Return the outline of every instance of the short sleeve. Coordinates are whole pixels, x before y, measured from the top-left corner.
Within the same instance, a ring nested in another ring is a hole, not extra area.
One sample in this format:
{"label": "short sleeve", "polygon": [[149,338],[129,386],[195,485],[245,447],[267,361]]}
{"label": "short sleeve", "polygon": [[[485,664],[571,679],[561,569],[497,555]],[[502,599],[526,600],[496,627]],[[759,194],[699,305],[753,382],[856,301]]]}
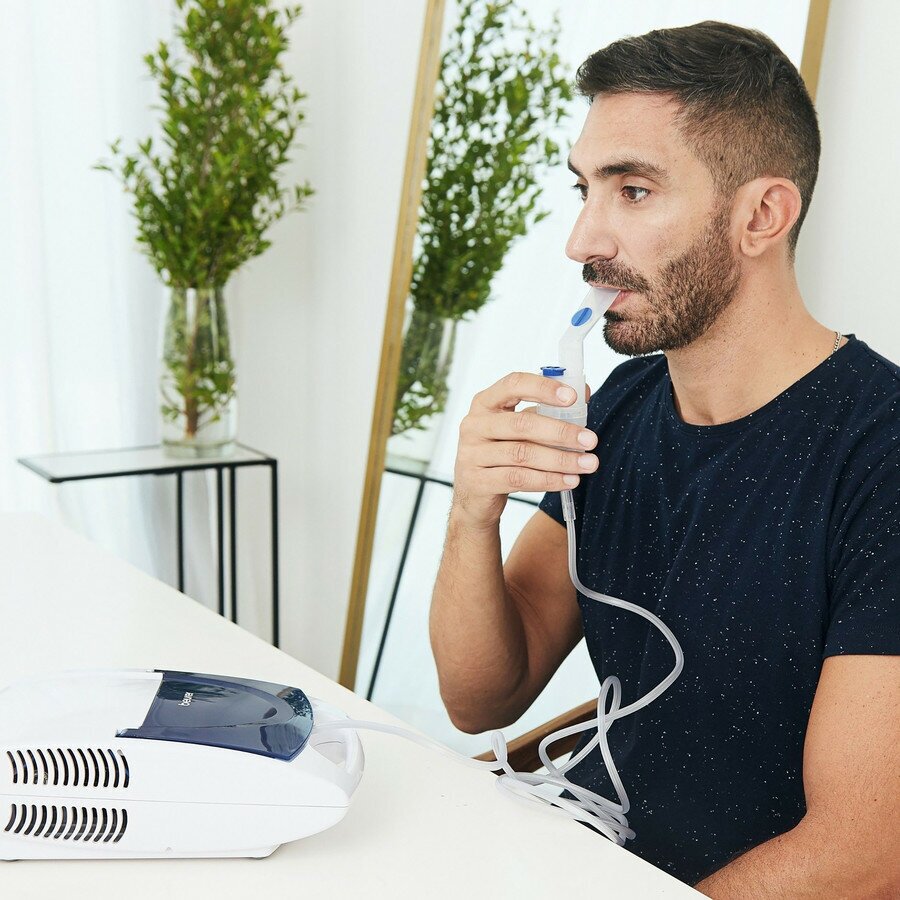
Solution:
{"label": "short sleeve", "polygon": [[559,492],[546,492],[538,508],[561,524],[565,526],[565,521],[562,510],[561,495]]}
{"label": "short sleeve", "polygon": [[830,554],[831,580],[830,613],[823,656],[847,654],[900,654],[900,448],[896,448],[878,464],[866,469],[866,476],[854,479],[856,487],[843,499],[843,509]]}
{"label": "short sleeve", "polygon": [[[566,528],[566,524],[562,509],[562,500],[560,492],[547,492],[538,507]],[[590,479],[582,477],[577,487],[572,490],[576,514],[575,525],[576,538],[580,541],[581,535],[581,523],[583,515],[586,485]]]}
{"label": "short sleeve", "polygon": [[[539,506],[540,509],[565,527],[565,521],[562,509],[562,501],[560,492],[546,492]],[[576,514],[576,535],[580,538],[580,522],[583,516],[586,490],[590,479],[589,474],[581,477],[578,486],[572,490]],[[596,433],[598,430],[596,421],[597,417],[597,407],[595,399],[599,395],[596,391],[589,402],[587,427]]]}

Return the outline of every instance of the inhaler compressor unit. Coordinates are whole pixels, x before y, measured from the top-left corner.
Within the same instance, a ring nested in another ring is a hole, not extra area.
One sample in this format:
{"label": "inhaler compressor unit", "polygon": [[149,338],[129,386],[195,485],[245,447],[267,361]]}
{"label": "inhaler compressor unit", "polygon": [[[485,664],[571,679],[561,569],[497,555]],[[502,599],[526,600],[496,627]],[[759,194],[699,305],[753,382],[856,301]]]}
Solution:
{"label": "inhaler compressor unit", "polygon": [[[363,771],[364,757],[356,731],[337,727],[344,714],[290,686],[232,677],[159,670],[114,670],[65,673],[15,684],[0,691],[0,859],[55,858],[266,857],[282,843],[304,837],[335,825],[344,815]],[[317,723],[332,723],[332,727],[317,732]]]}

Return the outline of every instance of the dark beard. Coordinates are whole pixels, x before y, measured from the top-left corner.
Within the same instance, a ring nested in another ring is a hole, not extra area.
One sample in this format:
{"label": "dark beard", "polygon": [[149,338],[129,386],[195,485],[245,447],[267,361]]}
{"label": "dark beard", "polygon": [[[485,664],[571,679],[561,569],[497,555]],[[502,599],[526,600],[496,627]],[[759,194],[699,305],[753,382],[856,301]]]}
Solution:
{"label": "dark beard", "polygon": [[[643,309],[635,314],[610,310],[605,313],[604,337],[609,347],[616,353],[635,356],[686,347],[706,332],[732,301],[740,284],[740,268],[728,242],[728,227],[730,219],[728,204],[722,204],[701,236],[682,254],[666,263],[657,278],[658,288],[642,291]],[[594,273],[592,280],[615,284],[624,284],[614,277],[606,278],[592,266],[584,268]]]}

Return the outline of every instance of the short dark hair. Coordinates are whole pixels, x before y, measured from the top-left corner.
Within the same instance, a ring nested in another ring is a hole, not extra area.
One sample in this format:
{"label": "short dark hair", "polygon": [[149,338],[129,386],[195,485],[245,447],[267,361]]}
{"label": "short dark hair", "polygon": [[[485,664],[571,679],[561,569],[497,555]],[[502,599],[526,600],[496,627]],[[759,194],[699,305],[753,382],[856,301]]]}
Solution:
{"label": "short dark hair", "polygon": [[788,178],[798,187],[803,207],[788,237],[789,258],[793,260],[798,234],[810,204],[817,177],[821,140],[815,108],[797,68],[769,37],[758,31],[716,21],[707,21],[689,26],[655,30],[643,35],[623,38],[592,54],[579,68],[576,77],[576,91],[592,100],[597,94],[640,93],[671,93],[681,104],[675,121],[687,145],[710,170],[715,186],[723,197],[730,200],[739,186],[765,175]]}

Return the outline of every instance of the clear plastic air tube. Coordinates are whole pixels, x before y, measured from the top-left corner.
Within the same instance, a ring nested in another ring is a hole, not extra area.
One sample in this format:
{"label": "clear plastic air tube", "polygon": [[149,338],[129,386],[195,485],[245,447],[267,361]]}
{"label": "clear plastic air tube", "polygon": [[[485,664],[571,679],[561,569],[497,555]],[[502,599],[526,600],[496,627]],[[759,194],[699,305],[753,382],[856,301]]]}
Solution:
{"label": "clear plastic air tube", "polygon": [[[568,541],[568,566],[571,580],[578,591],[588,598],[638,614],[660,630],[673,649],[676,662],[671,672],[649,692],[626,707],[621,707],[621,686],[618,678],[610,675],[602,682],[597,702],[597,715],[594,719],[562,729],[544,738],[539,745],[538,754],[547,773],[516,772],[509,766],[506,740],[499,730],[491,733],[490,742],[497,761],[476,760],[456,752],[434,740],[406,729],[382,723],[349,719],[315,724],[317,730],[366,729],[398,735],[449,756],[470,767],[502,772],[496,782],[498,788],[517,800],[590,825],[613,842],[622,845],[636,834],[628,825],[629,799],[610,752],[607,733],[614,722],[643,708],[661,695],[677,678],[683,667],[683,655],[680,645],[671,630],[654,614],[635,604],[591,590],[582,584],[577,574],[574,501],[570,490],[561,494]],[[598,746],[619,800],[612,801],[568,780],[566,774]],[[549,755],[549,747],[559,740],[594,728],[598,731],[580,752],[561,765],[556,765]],[[565,789],[573,798],[560,797]]]}

